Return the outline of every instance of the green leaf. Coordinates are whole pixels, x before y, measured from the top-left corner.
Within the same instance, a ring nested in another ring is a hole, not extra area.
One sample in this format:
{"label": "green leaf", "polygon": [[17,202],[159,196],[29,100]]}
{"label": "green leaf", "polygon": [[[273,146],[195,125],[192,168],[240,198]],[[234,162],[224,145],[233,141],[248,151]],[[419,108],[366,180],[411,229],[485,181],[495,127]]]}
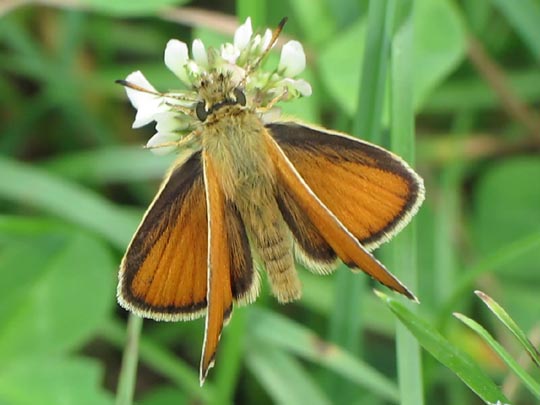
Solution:
{"label": "green leaf", "polygon": [[538,366],[540,366],[540,354],[528,338],[526,334],[500,305],[488,295],[480,291],[475,291],[476,295],[480,297],[485,304],[517,339],[527,352],[533,361]]}
{"label": "green leaf", "polygon": [[249,331],[253,338],[280,348],[322,365],[353,382],[375,393],[385,399],[397,403],[399,399],[398,390],[394,383],[369,365],[357,359],[339,347],[323,340],[309,329],[286,318],[268,311],[256,309],[251,311],[250,327]]}
{"label": "green leaf", "polygon": [[540,386],[523,368],[517,361],[513,359],[511,355],[493,338],[489,332],[478,323],[462,314],[454,313],[454,316],[464,323],[470,328],[483,338],[483,339],[500,357],[520,379],[533,395],[540,399]]}
{"label": "green leaf", "polygon": [[[464,59],[465,49],[465,41],[464,28],[458,13],[453,5],[447,0],[434,1],[430,0],[417,0],[415,4],[414,22],[415,26],[414,55],[414,102],[416,111],[420,108],[428,96],[458,65]],[[344,32],[339,33],[334,39],[322,52],[320,58],[321,79],[325,84],[329,92],[344,110],[351,116],[356,112],[360,79],[358,73],[363,61],[364,36],[366,35],[366,21],[362,19]]]}
{"label": "green leaf", "polygon": [[529,48],[533,54],[536,60],[540,62],[540,43],[538,40],[538,23],[540,20],[540,3],[536,0],[491,0],[492,2],[507,19]]}
{"label": "green leaf", "polygon": [[247,361],[251,371],[265,388],[274,401],[274,403],[295,405],[301,403],[322,405],[331,403],[324,393],[315,383],[295,359],[286,353],[270,346],[265,347],[258,346],[248,352]]}
{"label": "green leaf", "polygon": [[345,110],[348,115],[353,116],[357,109],[361,77],[359,73],[362,67],[365,44],[365,38],[367,30],[367,22],[365,18],[361,18],[345,30],[336,34],[333,39],[322,51],[319,58],[319,65],[322,81],[325,85],[329,93],[337,102],[340,108]]}
{"label": "green leaf", "polygon": [[377,293],[381,299],[418,340],[421,346],[440,362],[451,370],[482,399],[487,402],[494,403],[498,401],[508,403],[508,401],[494,382],[486,376],[482,369],[463,352],[458,348],[453,345],[427,322],[409,310],[402,304],[396,300],[377,291]]}
{"label": "green leaf", "polygon": [[9,159],[4,157],[0,157],[0,174],[11,181],[0,182],[0,198],[11,200],[24,206],[29,205],[62,218],[70,222],[78,224],[101,235],[121,249],[126,247],[140,217],[118,207],[89,190],[78,185],[39,169]]}
{"label": "green leaf", "polygon": [[0,403],[12,405],[68,405],[72,404],[83,405],[113,405],[113,398],[102,388],[103,380],[103,373],[101,367],[95,362],[87,359],[79,358],[68,359],[56,357],[34,357],[21,360],[7,367],[0,369]]}
{"label": "green leaf", "polygon": [[10,243],[5,243],[0,256],[0,275],[3,281],[0,286],[0,358],[4,364],[28,353],[41,354],[62,353],[79,347],[95,334],[102,323],[110,316],[115,300],[115,273],[117,265],[106,247],[98,240],[79,231],[60,232],[54,228],[36,235],[23,238],[16,238]]}

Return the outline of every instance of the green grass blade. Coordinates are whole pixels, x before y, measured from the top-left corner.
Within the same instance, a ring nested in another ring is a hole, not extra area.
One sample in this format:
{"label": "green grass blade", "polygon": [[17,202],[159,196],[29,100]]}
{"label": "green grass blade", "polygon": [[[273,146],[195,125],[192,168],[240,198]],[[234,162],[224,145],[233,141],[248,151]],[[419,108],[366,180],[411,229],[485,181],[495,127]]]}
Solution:
{"label": "green grass blade", "polygon": [[436,359],[451,370],[485,402],[494,403],[501,400],[504,404],[509,402],[494,382],[486,376],[482,369],[463,352],[454,346],[427,322],[406,308],[403,304],[392,298],[382,293],[376,292],[379,296],[388,307],[417,339],[420,344]]}
{"label": "green grass blade", "polygon": [[500,305],[488,295],[480,291],[475,291],[475,293],[497,317],[517,339],[527,352],[533,361],[538,366],[540,366],[540,354],[528,338],[526,334]]}
{"label": "green grass blade", "polygon": [[[415,155],[413,66],[414,66],[413,46],[414,34],[413,1],[400,2],[399,13],[401,17],[399,26],[394,37],[391,50],[391,79],[390,83],[391,133],[391,149],[411,164],[414,163]],[[402,324],[398,324],[396,330],[396,338],[398,373],[401,403],[407,405],[420,405],[424,403],[421,353],[419,345],[415,338]],[[389,268],[413,291],[418,290],[418,278],[416,230],[414,222],[407,226],[395,239],[390,245],[392,259],[389,263]]]}
{"label": "green grass blade", "polygon": [[519,364],[491,335],[488,331],[475,321],[458,312],[453,315],[465,324],[483,338],[483,339],[500,357],[508,366],[520,379],[529,390],[536,398],[540,399],[540,386]]}
{"label": "green grass blade", "polygon": [[387,73],[388,57],[390,51],[391,33],[393,27],[395,10],[395,0],[373,0],[369,2],[367,30],[359,94],[359,100],[356,117],[353,124],[353,133],[374,143],[380,143],[381,118],[385,93],[385,86]]}
{"label": "green grass blade", "polygon": [[[380,144],[381,116],[384,102],[386,73],[391,31],[393,20],[394,0],[377,0],[369,2],[367,29],[359,91],[359,101],[353,124],[353,133],[358,137]],[[362,332],[364,328],[363,316],[358,310],[361,306],[365,293],[366,279],[342,270],[337,274],[334,314],[330,320],[329,333],[330,340],[353,354],[359,354],[363,345],[362,338]],[[345,386],[339,381],[331,377],[326,382],[334,394],[349,399],[357,395],[355,388],[349,385]]]}
{"label": "green grass blade", "polygon": [[361,386],[383,398],[394,403],[400,401],[396,385],[390,380],[372,367],[356,358],[340,347],[323,340],[307,328],[284,317],[267,311],[256,309],[251,312],[250,325],[249,331],[253,338],[295,354],[313,362],[317,363],[338,374],[357,385]]}
{"label": "green grass blade", "polygon": [[[393,21],[394,0],[376,0],[369,3],[367,30],[359,90],[359,101],[353,124],[353,133],[357,136],[376,143],[380,143],[381,116],[383,108],[387,62],[390,40],[390,34]],[[362,345],[363,317],[358,310],[365,294],[366,280],[343,269],[337,275],[334,314],[330,320],[329,331],[329,337],[331,341],[355,354],[360,354]],[[357,395],[353,387],[344,385],[331,377],[326,382],[335,395],[340,394],[345,398]]]}

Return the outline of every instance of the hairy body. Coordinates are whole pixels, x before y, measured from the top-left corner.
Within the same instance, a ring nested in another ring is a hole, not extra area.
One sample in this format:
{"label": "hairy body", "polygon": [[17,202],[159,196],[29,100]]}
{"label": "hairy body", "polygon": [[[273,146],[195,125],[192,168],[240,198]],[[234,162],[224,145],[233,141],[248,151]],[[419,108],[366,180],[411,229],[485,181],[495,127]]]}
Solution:
{"label": "hairy body", "polygon": [[[222,107],[205,125],[205,129],[201,136],[202,148],[212,160],[219,177],[221,187],[227,200],[234,202],[246,227],[253,249],[266,269],[273,293],[280,302],[288,302],[299,298],[301,294],[300,282],[294,264],[292,237],[280,212],[275,198],[276,192],[276,183],[275,168],[266,149],[265,137],[269,136],[260,118],[248,109],[235,105]],[[254,283],[247,295],[248,300],[254,299],[258,290],[258,283]]]}

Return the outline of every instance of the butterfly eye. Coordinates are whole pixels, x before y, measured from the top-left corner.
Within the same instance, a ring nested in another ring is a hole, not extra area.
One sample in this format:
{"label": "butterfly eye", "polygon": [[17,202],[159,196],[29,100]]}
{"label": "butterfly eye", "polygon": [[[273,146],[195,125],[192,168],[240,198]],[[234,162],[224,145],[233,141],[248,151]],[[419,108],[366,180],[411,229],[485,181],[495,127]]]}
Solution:
{"label": "butterfly eye", "polygon": [[239,88],[235,88],[233,92],[234,95],[236,99],[236,103],[237,103],[242,106],[245,106],[246,104],[246,97],[244,93]]}
{"label": "butterfly eye", "polygon": [[205,102],[203,101],[201,101],[197,103],[196,108],[196,114],[198,119],[202,122],[204,122],[206,119],[208,115],[208,113],[205,107]]}

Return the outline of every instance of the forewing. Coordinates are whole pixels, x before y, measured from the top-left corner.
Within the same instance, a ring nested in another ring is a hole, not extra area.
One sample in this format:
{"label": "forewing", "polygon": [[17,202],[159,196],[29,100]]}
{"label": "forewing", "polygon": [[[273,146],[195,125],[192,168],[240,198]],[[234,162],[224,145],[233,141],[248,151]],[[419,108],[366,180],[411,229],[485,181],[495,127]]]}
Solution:
{"label": "forewing", "polygon": [[129,246],[121,264],[118,298],[121,305],[139,315],[158,320],[183,320],[197,318],[205,313],[207,289],[207,247],[208,239],[205,190],[200,152],[196,152],[182,162],[177,163],[163,183],[161,189],[150,207]]}
{"label": "forewing", "polygon": [[286,190],[290,197],[305,214],[311,223],[340,259],[351,268],[359,268],[383,284],[396,291],[405,295],[410,298],[415,299],[414,295],[361,245],[358,240],[344,225],[323,203],[302,178],[297,170],[276,141],[270,134],[265,131],[267,150],[276,170],[277,188]]}
{"label": "forewing", "polygon": [[293,123],[274,123],[267,126],[274,138],[298,172],[311,189],[324,204],[367,249],[371,250],[390,238],[407,224],[418,209],[424,197],[424,190],[421,178],[399,157],[381,148],[340,133]]}

